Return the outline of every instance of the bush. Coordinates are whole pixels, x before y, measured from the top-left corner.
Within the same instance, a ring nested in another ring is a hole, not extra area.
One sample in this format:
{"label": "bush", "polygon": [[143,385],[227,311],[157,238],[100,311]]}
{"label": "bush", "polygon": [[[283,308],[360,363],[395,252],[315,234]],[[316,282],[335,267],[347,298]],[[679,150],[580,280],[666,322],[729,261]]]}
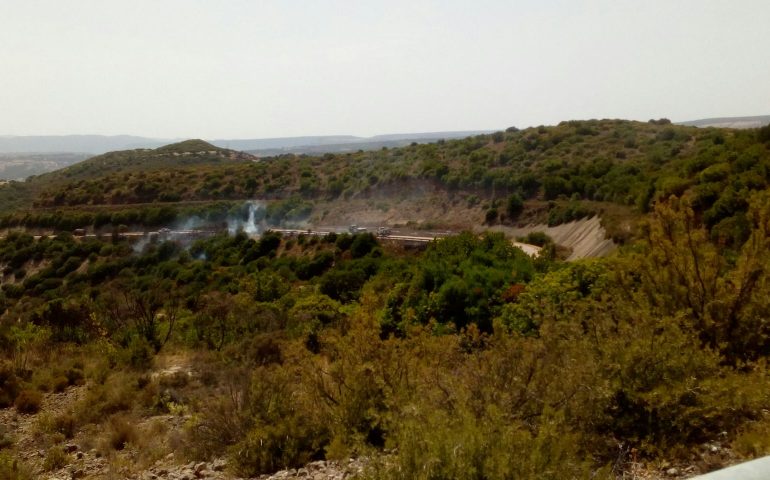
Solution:
{"label": "bush", "polygon": [[485,223],[489,225],[491,225],[497,222],[499,215],[498,209],[493,207],[489,209],[488,209],[485,214]]}
{"label": "bush", "polygon": [[534,231],[536,232],[531,232],[525,236],[516,239],[521,242],[534,245],[542,247],[553,242],[550,236],[545,233],[541,231]]}
{"label": "bush", "polygon": [[147,340],[138,336],[134,336],[126,349],[122,353],[122,359],[123,363],[139,371],[145,371],[152,367],[154,353],[154,349]]}
{"label": "bush", "polygon": [[375,236],[370,233],[356,234],[350,247],[350,251],[353,258],[360,258],[371,252],[378,244]]}
{"label": "bush", "polygon": [[38,413],[42,403],[42,394],[36,390],[23,390],[17,397],[14,403],[16,409],[19,413],[30,414]]}
{"label": "bush", "polygon": [[82,385],[84,382],[84,376],[83,372],[81,368],[70,368],[64,373],[70,386],[78,385]]}
{"label": "bush", "polygon": [[6,432],[4,428],[0,428],[0,450],[12,447],[14,443],[14,439]]}
{"label": "bush", "polygon": [[353,241],[353,237],[348,233],[344,233],[336,236],[335,243],[336,247],[341,251],[345,251],[350,248]]}
{"label": "bush", "polygon": [[73,438],[76,430],[76,422],[74,416],[68,413],[63,413],[51,419],[50,428],[53,432],[62,434],[67,439]]}
{"label": "bush", "polygon": [[506,206],[506,213],[509,219],[514,219],[522,212],[524,205],[522,198],[517,194],[513,194],[509,196]]}
{"label": "bush", "polygon": [[120,416],[114,416],[110,420],[107,442],[109,447],[115,450],[123,450],[127,444],[136,442],[138,438],[138,433],[135,426],[127,418]]}
{"label": "bush", "polygon": [[70,457],[64,451],[61,446],[54,446],[47,451],[43,466],[44,471],[50,471],[59,470],[70,463]]}
{"label": "bush", "polygon": [[0,408],[6,408],[14,404],[14,402],[20,391],[20,386],[18,378],[16,377],[10,364],[0,364]]}
{"label": "bush", "polygon": [[136,381],[124,375],[114,375],[103,384],[92,384],[85,396],[76,406],[75,412],[78,423],[83,424],[101,422],[105,417],[129,410],[132,406],[132,400],[136,395],[134,388]]}
{"label": "bush", "polygon": [[590,463],[574,446],[579,438],[565,429],[558,419],[548,419],[534,434],[522,425],[509,425],[500,418],[476,418],[464,412],[448,415],[444,412],[421,412],[418,416],[401,419],[398,435],[398,451],[394,458],[382,463],[372,462],[363,477],[372,480],[416,480],[449,479],[456,480],[526,478],[550,479],[583,478],[610,478],[605,473],[592,471]]}
{"label": "bush", "polygon": [[69,385],[68,379],[64,376],[58,376],[53,381],[53,391],[57,393],[63,392]]}
{"label": "bush", "polygon": [[232,457],[235,471],[239,474],[245,476],[253,476],[261,474],[271,473],[284,468],[291,467],[297,468],[308,463],[314,459],[321,458],[325,441],[324,435],[317,430],[318,426],[313,425],[300,418],[288,418],[276,424],[261,426],[251,431],[245,439],[232,448]]}
{"label": "bush", "polygon": [[29,480],[33,478],[27,466],[14,455],[12,453],[0,452],[0,480]]}

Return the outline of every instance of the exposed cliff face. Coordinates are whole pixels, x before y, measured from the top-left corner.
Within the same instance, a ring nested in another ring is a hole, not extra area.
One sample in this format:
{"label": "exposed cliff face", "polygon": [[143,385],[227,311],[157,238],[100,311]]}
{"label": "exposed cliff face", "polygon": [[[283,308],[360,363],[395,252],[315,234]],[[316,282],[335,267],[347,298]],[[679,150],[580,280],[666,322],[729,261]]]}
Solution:
{"label": "exposed cliff face", "polygon": [[616,243],[609,239],[599,217],[575,221],[551,227],[545,224],[535,224],[524,227],[516,227],[494,226],[491,230],[504,232],[512,237],[524,236],[529,233],[541,231],[550,236],[556,244],[571,248],[572,252],[568,258],[570,260],[605,256],[617,248]]}

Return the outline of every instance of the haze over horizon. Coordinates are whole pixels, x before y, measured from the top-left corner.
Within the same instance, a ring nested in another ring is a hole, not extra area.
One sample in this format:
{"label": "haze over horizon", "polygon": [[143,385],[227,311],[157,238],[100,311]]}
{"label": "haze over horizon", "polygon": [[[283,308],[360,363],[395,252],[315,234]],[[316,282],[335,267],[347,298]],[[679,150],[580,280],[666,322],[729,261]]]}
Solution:
{"label": "haze over horizon", "polygon": [[390,133],[477,130],[545,124],[580,118],[623,118],[640,120],[667,117],[677,122],[701,118],[767,114],[770,103],[770,59],[756,48],[770,43],[766,22],[770,15],[770,4],[756,0],[739,2],[716,1],[644,2],[597,0],[581,2],[430,1],[352,2],[272,2],[181,0],[120,2],[32,0],[10,0],[3,3],[0,57],[4,72],[0,79],[0,135],[128,134],[159,138],[267,138],[313,135],[373,135]]}

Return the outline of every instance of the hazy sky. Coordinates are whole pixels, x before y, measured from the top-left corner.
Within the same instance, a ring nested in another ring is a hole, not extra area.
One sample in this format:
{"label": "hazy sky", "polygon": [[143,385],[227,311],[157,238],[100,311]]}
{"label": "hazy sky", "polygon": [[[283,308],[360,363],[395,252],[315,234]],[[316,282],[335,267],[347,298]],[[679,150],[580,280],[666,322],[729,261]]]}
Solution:
{"label": "hazy sky", "polygon": [[675,121],[715,116],[770,114],[770,0],[595,0],[589,1],[509,0],[425,1],[171,0],[0,0],[0,134],[132,134],[159,137],[235,138],[333,134],[369,135],[383,133],[501,128],[556,123],[569,118],[670,118]]}

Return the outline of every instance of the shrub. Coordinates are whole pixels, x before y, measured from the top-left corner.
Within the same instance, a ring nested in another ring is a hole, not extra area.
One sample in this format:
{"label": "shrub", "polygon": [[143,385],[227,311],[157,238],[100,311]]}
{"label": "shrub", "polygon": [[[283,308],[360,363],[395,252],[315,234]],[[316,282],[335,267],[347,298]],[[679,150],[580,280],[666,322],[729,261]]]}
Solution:
{"label": "shrub", "polygon": [[122,450],[128,443],[135,443],[138,438],[138,433],[135,426],[127,418],[120,416],[113,416],[110,420],[107,442],[109,447],[115,450]]}
{"label": "shrub", "polygon": [[69,386],[69,382],[65,376],[58,376],[53,381],[53,391],[57,393],[61,393]]}
{"label": "shrub", "polygon": [[139,371],[144,371],[151,368],[153,360],[154,350],[148,341],[138,336],[134,336],[127,348],[122,353],[122,359],[123,363]]}
{"label": "shrub", "polygon": [[386,462],[371,462],[363,478],[371,480],[420,480],[441,479],[464,480],[495,478],[536,478],[540,479],[591,478],[609,478],[605,472],[592,472],[589,461],[573,445],[580,438],[565,429],[558,417],[543,423],[535,434],[522,425],[509,425],[500,418],[476,418],[463,411],[452,415],[436,411],[403,418],[397,435],[399,447],[397,454]]}
{"label": "shrub", "polygon": [[29,480],[33,478],[27,466],[14,455],[9,452],[0,452],[0,480]]}
{"label": "shrub", "polygon": [[70,463],[70,457],[64,451],[61,446],[54,446],[47,451],[43,466],[44,471],[51,471],[60,469]]}
{"label": "shrub", "polygon": [[16,377],[10,364],[0,364],[0,408],[5,408],[13,405],[20,390],[20,386],[18,378]]}
{"label": "shrub", "polygon": [[353,258],[360,258],[371,252],[378,244],[378,243],[374,235],[370,233],[356,234],[350,247],[350,251]]}
{"label": "shrub", "polygon": [[130,409],[132,405],[131,401],[135,396],[133,389],[135,382],[123,375],[117,375],[112,377],[103,384],[92,384],[82,401],[79,402],[75,409],[75,412],[78,423],[83,424],[100,422],[107,416],[120,412],[126,411]]}
{"label": "shrub", "polygon": [[292,467],[297,468],[317,458],[321,458],[325,441],[323,433],[318,430],[318,426],[299,418],[287,418],[276,424],[260,426],[252,430],[244,440],[232,448],[232,456],[235,472],[245,476],[251,476],[274,472],[283,468]]}
{"label": "shrub", "polygon": [[14,443],[13,438],[6,432],[4,428],[0,428],[0,450],[12,447]]}
{"label": "shrub", "polygon": [[76,430],[76,422],[74,416],[68,413],[62,413],[53,418],[50,425],[51,431],[62,434],[67,439],[73,438]]}
{"label": "shrub", "polygon": [[542,247],[553,242],[550,236],[545,233],[541,231],[534,231],[536,232],[531,232],[525,236],[516,239],[521,242],[534,245]]}
{"label": "shrub", "polygon": [[493,207],[487,210],[485,214],[485,223],[491,225],[497,222],[499,215],[497,208]]}
{"label": "shrub", "polygon": [[517,194],[513,194],[508,197],[506,208],[506,213],[509,219],[514,219],[522,212],[524,205],[522,198]]}
{"label": "shrub", "polygon": [[64,373],[70,386],[78,385],[82,385],[84,382],[84,376],[83,372],[81,368],[70,368]]}
{"label": "shrub", "polygon": [[350,248],[353,241],[353,237],[348,233],[344,233],[336,236],[335,243],[336,247],[341,251],[345,251]]}
{"label": "shrub", "polygon": [[14,403],[16,409],[19,413],[30,414],[38,413],[42,403],[42,394],[36,390],[23,390],[17,397]]}

